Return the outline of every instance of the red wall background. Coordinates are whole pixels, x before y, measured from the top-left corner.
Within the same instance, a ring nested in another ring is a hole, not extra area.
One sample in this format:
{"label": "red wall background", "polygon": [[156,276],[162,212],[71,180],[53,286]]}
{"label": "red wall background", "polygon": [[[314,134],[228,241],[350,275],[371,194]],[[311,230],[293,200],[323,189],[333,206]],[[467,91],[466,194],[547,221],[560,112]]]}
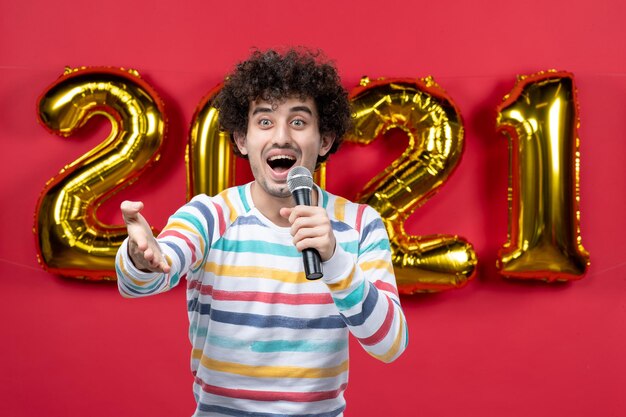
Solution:
{"label": "red wall background", "polygon": [[[189,416],[193,409],[184,292],[182,287],[162,296],[139,300],[122,300],[114,285],[66,279],[47,273],[38,265],[32,228],[36,201],[45,183],[63,167],[105,139],[109,126],[103,121],[93,123],[69,140],[51,136],[36,122],[35,106],[38,95],[69,66],[112,66],[138,69],[160,94],[167,107],[170,131],[162,161],[100,210],[102,221],[121,223],[116,207],[122,199],[143,199],[149,220],[158,228],[185,199],[184,147],[191,118],[198,102],[254,46],[304,45],[321,48],[336,61],[347,89],[355,87],[361,77],[433,77],[454,98],[465,120],[466,146],[461,164],[443,189],[412,217],[408,230],[414,234],[446,233],[463,235],[475,245],[480,264],[476,279],[463,289],[402,298],[410,329],[410,345],[404,356],[389,366],[377,362],[353,344],[347,416],[442,416],[626,416],[626,353],[625,171],[626,69],[624,20],[626,5],[620,0],[529,0],[522,2],[480,1],[460,3],[451,0],[425,1],[296,2],[280,0],[262,2],[164,1],[48,2],[27,0],[0,2],[0,225],[0,414],[7,416]],[[507,140],[495,132],[495,107],[514,85],[516,76],[553,68],[573,72],[578,86],[581,123],[581,222],[583,244],[591,254],[591,267],[585,279],[567,284],[512,282],[498,278],[495,267],[496,251],[507,240]],[[402,136],[394,135],[367,148],[348,146],[328,163],[328,190],[351,197],[403,149]],[[364,168],[358,157],[374,161]]]}

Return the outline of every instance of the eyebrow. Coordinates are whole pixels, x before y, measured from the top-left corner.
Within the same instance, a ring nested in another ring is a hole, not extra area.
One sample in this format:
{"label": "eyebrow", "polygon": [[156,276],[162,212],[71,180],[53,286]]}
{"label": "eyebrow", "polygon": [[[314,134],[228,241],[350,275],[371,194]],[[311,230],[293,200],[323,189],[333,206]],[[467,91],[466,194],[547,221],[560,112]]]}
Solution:
{"label": "eyebrow", "polygon": [[[295,106],[289,109],[290,114],[291,113],[296,112],[304,112],[312,116],[313,114],[311,109],[307,106]],[[255,115],[259,113],[272,113],[273,109],[269,107],[257,107],[253,109],[252,115]]]}
{"label": "eyebrow", "polygon": [[312,115],[313,114],[311,110],[308,106],[295,106],[290,109],[290,112],[304,112],[310,114],[308,115]]}
{"label": "eyebrow", "polygon": [[255,115],[259,113],[271,113],[273,110],[271,108],[265,107],[257,107],[253,109],[252,115]]}

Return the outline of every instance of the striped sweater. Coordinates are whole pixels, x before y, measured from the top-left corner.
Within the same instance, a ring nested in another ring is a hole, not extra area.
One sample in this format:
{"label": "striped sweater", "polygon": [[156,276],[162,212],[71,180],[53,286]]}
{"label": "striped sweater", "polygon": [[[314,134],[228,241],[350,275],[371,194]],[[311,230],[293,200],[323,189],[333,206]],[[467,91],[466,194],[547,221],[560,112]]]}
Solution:
{"label": "striped sweater", "polygon": [[267,417],[289,416],[326,417],[342,416],[346,405],[343,395],[348,381],[348,334],[352,333],[368,353],[387,363],[398,357],[406,348],[408,334],[395,283],[388,237],[380,216],[371,207],[353,203],[318,188],[319,202],[328,212],[337,242],[334,256],[323,264],[324,278],[309,282],[304,275],[302,257],[295,247],[288,228],[278,227],[262,215],[252,202],[249,184],[226,190],[215,197],[197,196],[171,216],[157,240],[171,268],[170,274],[146,273],[136,270],[128,256],[126,241],[119,250],[116,261],[119,292],[126,297],[139,297],[167,291],[186,277],[190,340],[192,345],[191,366],[194,377],[193,389],[197,404],[194,416],[234,416]]}

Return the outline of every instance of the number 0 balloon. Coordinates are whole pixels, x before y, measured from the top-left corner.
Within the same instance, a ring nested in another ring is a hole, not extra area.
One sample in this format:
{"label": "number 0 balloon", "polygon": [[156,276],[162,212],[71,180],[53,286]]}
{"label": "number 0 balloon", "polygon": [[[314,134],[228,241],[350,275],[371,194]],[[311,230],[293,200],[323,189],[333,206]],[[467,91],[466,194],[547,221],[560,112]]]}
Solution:
{"label": "number 0 balloon", "polygon": [[97,219],[96,212],[99,205],[117,191],[133,182],[146,168],[158,159],[166,128],[163,104],[154,90],[133,71],[108,68],[81,68],[67,71],[44,92],[38,102],[38,117],[41,124],[52,133],[68,138],[94,116],[101,115],[111,121],[112,131],[105,141],[64,168],[46,184],[37,204],[35,230],[40,263],[47,271],[61,275],[91,279],[115,279],[114,258],[117,250],[126,236],[126,226],[106,225]]}
{"label": "number 0 balloon", "polygon": [[221,89],[221,84],[214,88],[205,96],[197,107],[191,125],[186,154],[187,176],[187,198],[189,199],[198,194],[204,193],[211,196],[219,193],[229,187],[235,185],[235,156],[231,149],[229,138],[229,133],[220,129],[218,118],[219,111],[212,104],[214,99]]}

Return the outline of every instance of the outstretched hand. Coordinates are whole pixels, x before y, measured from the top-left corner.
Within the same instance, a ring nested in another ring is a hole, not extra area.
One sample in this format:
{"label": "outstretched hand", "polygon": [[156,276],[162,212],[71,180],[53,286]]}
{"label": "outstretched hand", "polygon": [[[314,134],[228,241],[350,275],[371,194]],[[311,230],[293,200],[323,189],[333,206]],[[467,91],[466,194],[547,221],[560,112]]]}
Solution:
{"label": "outstretched hand", "polygon": [[310,248],[316,249],[320,255],[321,260],[324,262],[328,260],[333,256],[335,249],[336,241],[329,218],[325,209],[315,206],[298,205],[292,208],[285,207],[280,209],[280,215],[289,220],[291,227],[291,233],[295,246],[300,252],[305,249]]}
{"label": "outstretched hand", "polygon": [[169,273],[170,267],[164,257],[148,223],[140,212],[144,206],[142,202],[123,201],[120,206],[129,237],[128,250],[129,255],[136,268],[146,272],[158,272]]}

